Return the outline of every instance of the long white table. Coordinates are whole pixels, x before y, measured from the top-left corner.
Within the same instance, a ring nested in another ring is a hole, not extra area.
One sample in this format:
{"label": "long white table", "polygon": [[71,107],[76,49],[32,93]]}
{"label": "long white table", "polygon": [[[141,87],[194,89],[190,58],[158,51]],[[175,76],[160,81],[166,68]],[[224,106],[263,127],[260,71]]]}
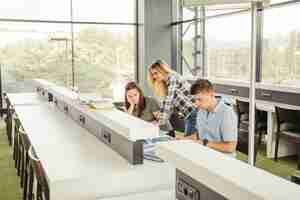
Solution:
{"label": "long white table", "polygon": [[7,96],[12,106],[19,105],[35,105],[43,103],[47,103],[47,101],[41,97],[41,96],[36,93],[7,93]]}
{"label": "long white table", "polygon": [[148,192],[144,193],[136,194],[125,196],[118,197],[106,198],[103,200],[174,200],[176,199],[175,194],[175,188],[174,186],[174,190],[170,191],[171,190],[164,190],[152,192]]}
{"label": "long white table", "polygon": [[195,141],[185,141],[172,141],[167,143],[159,144],[157,152],[162,158],[169,161],[178,169],[193,178],[193,179],[226,198],[232,200],[295,200],[300,198],[300,186],[281,178],[271,174],[261,169],[253,167],[243,162],[194,142]]}
{"label": "long white table", "polygon": [[143,165],[131,165],[124,159],[101,142],[94,136],[78,125],[66,115],[58,110],[51,104],[42,104],[31,106],[16,105],[15,110],[21,122],[45,169],[50,188],[50,192],[51,200],[80,199],[99,199],[118,196],[165,190],[171,190],[175,184],[175,169],[167,163],[157,163],[149,161],[145,161]]}

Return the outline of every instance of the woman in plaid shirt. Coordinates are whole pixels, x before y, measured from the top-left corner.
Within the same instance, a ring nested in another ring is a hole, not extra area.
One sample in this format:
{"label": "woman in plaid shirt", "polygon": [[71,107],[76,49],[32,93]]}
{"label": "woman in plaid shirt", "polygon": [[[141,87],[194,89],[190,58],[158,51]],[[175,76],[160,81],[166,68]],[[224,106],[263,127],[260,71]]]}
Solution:
{"label": "woman in plaid shirt", "polygon": [[165,125],[168,121],[171,115],[174,111],[179,113],[183,115],[185,119],[185,132],[186,136],[192,134],[196,132],[195,123],[196,125],[196,108],[193,102],[192,96],[190,94],[190,86],[188,82],[184,80],[181,76],[170,68],[165,62],[159,60],[154,63],[150,65],[148,75],[148,81],[150,86],[153,90],[156,95],[163,98],[162,105],[161,103],[160,112],[156,115],[159,119],[159,126]]}

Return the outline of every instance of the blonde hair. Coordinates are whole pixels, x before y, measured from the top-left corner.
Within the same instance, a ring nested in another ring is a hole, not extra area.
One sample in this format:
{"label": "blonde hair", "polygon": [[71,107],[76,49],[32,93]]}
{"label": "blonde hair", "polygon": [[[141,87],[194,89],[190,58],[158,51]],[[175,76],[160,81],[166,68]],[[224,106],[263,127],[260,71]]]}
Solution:
{"label": "blonde hair", "polygon": [[158,81],[153,78],[151,71],[153,69],[155,69],[164,76],[167,76],[173,73],[175,73],[166,63],[160,60],[158,60],[149,66],[147,78],[148,78],[148,83],[151,88],[156,96],[161,97],[165,97],[167,96],[167,92],[168,90],[167,85],[165,81]]}

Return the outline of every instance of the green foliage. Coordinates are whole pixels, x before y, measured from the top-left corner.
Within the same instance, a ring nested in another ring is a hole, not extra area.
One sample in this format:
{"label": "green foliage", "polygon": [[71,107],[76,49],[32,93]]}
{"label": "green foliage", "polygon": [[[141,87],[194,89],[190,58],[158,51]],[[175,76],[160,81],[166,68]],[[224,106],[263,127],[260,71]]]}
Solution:
{"label": "green foliage", "polygon": [[[75,34],[74,49],[74,61],[75,84],[79,86],[81,92],[99,92],[110,93],[109,86],[116,78],[125,74],[133,76],[135,47],[134,49],[134,35],[130,33],[114,32],[103,29],[98,29],[94,26],[90,26]],[[53,41],[38,39],[25,39],[8,45],[0,49],[0,59],[4,67],[5,76],[4,81],[10,81],[21,82],[35,78],[43,78],[62,85],[70,86],[72,82],[72,70],[71,41]]]}

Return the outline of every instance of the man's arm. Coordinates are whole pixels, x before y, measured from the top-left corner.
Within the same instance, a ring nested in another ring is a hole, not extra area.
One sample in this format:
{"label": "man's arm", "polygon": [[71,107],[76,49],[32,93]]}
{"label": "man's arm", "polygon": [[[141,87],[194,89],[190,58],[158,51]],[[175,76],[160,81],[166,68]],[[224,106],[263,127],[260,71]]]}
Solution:
{"label": "man's arm", "polygon": [[232,142],[209,142],[207,143],[207,147],[209,147],[218,151],[220,151],[226,153],[231,153],[235,152],[236,147],[237,143],[238,142],[234,141]]}
{"label": "man's arm", "polygon": [[176,139],[179,140],[198,140],[198,133],[194,133],[188,136],[180,135],[176,135]]}

